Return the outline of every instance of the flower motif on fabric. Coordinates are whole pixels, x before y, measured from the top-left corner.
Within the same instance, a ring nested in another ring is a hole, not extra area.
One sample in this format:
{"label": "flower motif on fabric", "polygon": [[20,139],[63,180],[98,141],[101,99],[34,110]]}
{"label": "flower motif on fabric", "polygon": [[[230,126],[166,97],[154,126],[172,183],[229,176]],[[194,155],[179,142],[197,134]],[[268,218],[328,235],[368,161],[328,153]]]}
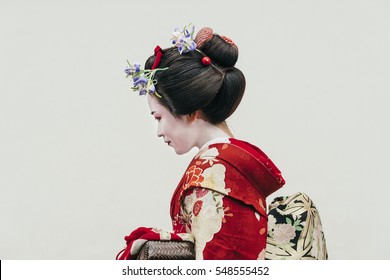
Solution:
{"label": "flower motif on fabric", "polygon": [[259,199],[258,204],[259,202],[260,207],[263,207],[261,208],[265,210],[265,204],[262,199]]}
{"label": "flower motif on fabric", "polygon": [[230,207],[224,207],[226,208],[222,208],[222,215],[223,215],[222,219],[222,223],[226,223],[226,221],[227,221],[225,217],[233,217],[233,213],[227,213],[230,211]]}
{"label": "flower motif on fabric", "polygon": [[[322,230],[322,226],[318,211],[310,197],[303,193],[297,193],[293,195],[275,198],[270,205],[268,217],[268,231],[266,259],[328,259],[325,239]],[[292,234],[294,229],[295,235]]]}
{"label": "flower motif on fabric", "polygon": [[225,188],[225,176],[226,168],[224,165],[220,164],[215,164],[209,168],[205,169],[202,175],[203,179],[202,186],[205,188],[211,189],[227,195],[231,190],[229,188]]}
{"label": "flower motif on fabric", "polygon": [[192,51],[195,51],[197,46],[194,40],[193,36],[195,28],[192,24],[188,24],[190,25],[186,26],[182,29],[178,28],[178,27],[174,30],[172,39],[172,44],[176,47],[177,47],[180,54],[185,53]]}
{"label": "flower motif on fabric", "polygon": [[[259,234],[261,235],[265,234],[267,232],[267,228],[263,227],[261,229],[260,227]],[[261,220],[261,216],[256,210],[255,215],[256,219],[260,222],[262,219]]]}
{"label": "flower motif on fabric", "polygon": [[290,224],[279,224],[275,229],[273,233],[273,237],[275,241],[279,244],[287,244],[291,241],[290,240],[294,238],[296,234],[295,231],[295,227],[294,227]]}
{"label": "flower motif on fabric", "polygon": [[208,149],[206,150],[199,155],[199,159],[202,160],[203,160],[201,164],[204,164],[209,163],[209,164],[211,167],[214,163],[219,161],[219,160],[215,158],[219,155],[219,152],[217,148],[213,147],[214,148]]}
{"label": "flower motif on fabric", "polygon": [[190,224],[186,227],[188,233],[193,234],[196,244],[195,248],[197,260],[203,258],[203,251],[206,245],[213,237],[215,233],[219,232],[222,226],[224,217],[223,195],[219,193],[208,190],[205,192],[200,188],[195,188],[188,191],[184,199],[183,207],[181,209],[181,215],[189,217]]}
{"label": "flower motif on fabric", "polygon": [[210,190],[202,188],[198,188],[195,190],[196,196],[196,198],[200,198],[206,195],[209,191]]}
{"label": "flower motif on fabric", "polygon": [[269,214],[268,217],[268,229],[269,233],[272,233],[276,225],[277,220],[276,219],[273,215]]}
{"label": "flower motif on fabric", "polygon": [[[208,145],[203,146],[198,152],[194,159],[196,159],[203,155],[204,154],[209,155],[207,154],[211,155],[215,154],[215,151],[213,151],[209,154],[207,151],[215,148],[216,149],[217,149],[218,154],[214,156],[217,157],[219,154],[217,147],[214,147],[210,148],[211,145],[218,144],[218,148],[220,148],[223,150],[229,147],[229,145],[231,142],[229,138],[219,138],[209,142]],[[221,144],[222,146],[222,147],[220,146]]]}
{"label": "flower motif on fabric", "polygon": [[[180,215],[178,214],[176,214],[174,218],[172,220],[172,224],[175,229],[178,225],[182,225],[182,221],[181,223],[182,220]],[[175,232],[177,231],[176,229]]]}
{"label": "flower motif on fabric", "polygon": [[[302,223],[300,219],[297,219],[293,222],[290,218],[286,217],[286,223],[281,223],[272,215],[268,215],[268,235],[274,239],[278,244],[287,244],[291,241],[290,240],[296,237],[298,233],[299,232],[303,230],[302,227]],[[285,240],[288,239],[287,241]]]}
{"label": "flower motif on fabric", "polygon": [[198,216],[198,215],[202,208],[203,202],[202,200],[198,200],[194,203],[193,210],[194,211],[192,211],[194,215],[194,216]]}
{"label": "flower motif on fabric", "polygon": [[[193,214],[192,211],[188,211],[190,210],[183,206],[181,208],[181,214],[179,215],[178,220],[176,223],[176,225],[181,225],[180,227],[180,231],[182,231],[184,227],[185,228],[185,232],[190,233],[191,233],[191,226]],[[186,204],[187,202],[187,198],[185,203]],[[192,198],[191,200],[193,200]]]}
{"label": "flower motif on fabric", "polygon": [[188,189],[191,185],[193,187],[197,187],[201,186],[201,185],[204,180],[204,176],[203,178],[202,173],[203,169],[200,168],[195,165],[193,165],[187,170],[186,175],[186,181],[184,185],[184,189]]}

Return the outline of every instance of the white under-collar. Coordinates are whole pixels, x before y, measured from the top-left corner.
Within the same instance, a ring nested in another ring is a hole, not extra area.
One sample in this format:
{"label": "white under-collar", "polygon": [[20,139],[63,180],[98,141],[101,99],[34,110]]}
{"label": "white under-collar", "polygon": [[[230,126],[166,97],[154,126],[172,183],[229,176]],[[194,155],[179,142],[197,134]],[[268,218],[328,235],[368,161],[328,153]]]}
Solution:
{"label": "white under-collar", "polygon": [[216,138],[208,141],[199,149],[202,150],[209,146],[213,144],[222,143],[230,143],[229,137],[218,137],[220,138]]}

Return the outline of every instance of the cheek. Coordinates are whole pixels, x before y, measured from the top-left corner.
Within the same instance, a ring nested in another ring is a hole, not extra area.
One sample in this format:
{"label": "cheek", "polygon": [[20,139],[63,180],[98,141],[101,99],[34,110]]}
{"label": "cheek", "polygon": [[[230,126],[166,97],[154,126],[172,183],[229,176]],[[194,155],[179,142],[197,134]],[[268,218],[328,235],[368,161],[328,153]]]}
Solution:
{"label": "cheek", "polygon": [[165,119],[161,120],[157,123],[157,132],[159,135],[163,135],[169,138],[174,134],[175,128],[175,126],[171,123]]}
{"label": "cheek", "polygon": [[175,120],[176,119],[169,119],[167,118],[159,122],[160,126],[160,128],[166,136],[167,135],[172,135],[176,136],[178,131],[178,128],[179,126]]}
{"label": "cheek", "polygon": [[191,145],[191,141],[190,132],[189,132],[187,127],[182,125],[178,125],[174,130],[177,141],[179,142],[182,147],[182,148],[186,149]]}

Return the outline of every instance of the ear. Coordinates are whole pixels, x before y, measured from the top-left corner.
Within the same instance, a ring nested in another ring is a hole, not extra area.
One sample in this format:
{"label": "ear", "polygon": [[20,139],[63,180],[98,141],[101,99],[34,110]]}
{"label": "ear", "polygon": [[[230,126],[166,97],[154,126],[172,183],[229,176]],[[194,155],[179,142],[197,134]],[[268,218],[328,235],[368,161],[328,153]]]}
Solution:
{"label": "ear", "polygon": [[204,119],[203,114],[200,110],[199,110],[195,111],[195,112],[188,115],[186,116],[188,116],[188,120],[191,122],[193,122],[198,119]]}

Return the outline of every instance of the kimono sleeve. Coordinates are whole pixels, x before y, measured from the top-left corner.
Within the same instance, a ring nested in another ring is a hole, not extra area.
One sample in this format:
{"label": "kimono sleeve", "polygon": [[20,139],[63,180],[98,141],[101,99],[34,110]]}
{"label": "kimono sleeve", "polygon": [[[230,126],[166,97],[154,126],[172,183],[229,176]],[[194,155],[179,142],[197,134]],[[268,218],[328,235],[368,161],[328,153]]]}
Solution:
{"label": "kimono sleeve", "polygon": [[195,240],[196,259],[264,259],[265,254],[266,234],[266,228],[267,221],[260,216],[253,207],[226,195],[220,193],[216,191],[200,187],[187,189],[182,198],[181,216],[186,218],[186,232],[192,234]]}

